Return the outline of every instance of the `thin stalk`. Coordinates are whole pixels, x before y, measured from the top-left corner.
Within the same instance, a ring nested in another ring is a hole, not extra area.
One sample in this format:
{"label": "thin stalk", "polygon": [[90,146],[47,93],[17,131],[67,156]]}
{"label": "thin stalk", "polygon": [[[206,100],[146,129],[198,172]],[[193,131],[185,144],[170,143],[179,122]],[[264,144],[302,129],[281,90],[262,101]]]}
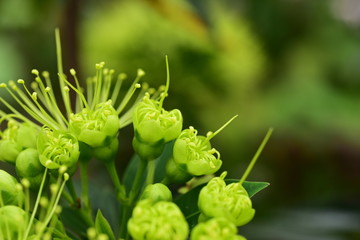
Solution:
{"label": "thin stalk", "polygon": [[251,161],[242,177],[239,182],[240,184],[244,184],[243,183],[246,179],[250,173],[256,162],[261,153],[269,139],[273,131],[273,128],[270,128],[267,133],[257,151]]}
{"label": "thin stalk", "polygon": [[37,208],[38,208],[41,196],[45,182],[48,169],[49,168],[45,168],[44,174],[43,177],[38,193],[37,197],[32,214],[29,221],[25,234],[24,238],[22,239],[26,240],[30,231],[31,227],[35,217],[36,211],[37,213]]}
{"label": "thin stalk", "polygon": [[106,164],[106,167],[113,183],[117,192],[117,196],[122,203],[126,200],[126,193],[124,185],[121,184],[119,177],[116,170],[115,163],[114,161],[110,161],[110,162]]}

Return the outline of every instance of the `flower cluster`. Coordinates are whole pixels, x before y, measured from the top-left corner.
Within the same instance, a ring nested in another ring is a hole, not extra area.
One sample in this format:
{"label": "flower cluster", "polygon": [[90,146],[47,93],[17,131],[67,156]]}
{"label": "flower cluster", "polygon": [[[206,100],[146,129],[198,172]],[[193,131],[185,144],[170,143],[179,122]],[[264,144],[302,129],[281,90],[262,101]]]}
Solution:
{"label": "flower cluster", "polygon": [[[255,214],[248,190],[242,185],[257,158],[256,156],[241,179],[227,185],[225,181],[226,171],[219,177],[212,176],[223,166],[219,151],[212,147],[210,140],[224,129],[236,116],[232,118],[215,132],[209,132],[203,137],[193,126],[183,130],[183,116],[179,109],[165,110],[164,101],[168,94],[170,81],[168,62],[166,58],[167,76],[166,84],[157,90],[148,87],[147,83],[138,83],[145,73],[140,68],[135,79],[127,90],[122,94],[122,85],[127,76],[121,72],[116,78],[114,70],[105,68],[105,63],[95,64],[96,76],[87,79],[86,87],[82,87],[74,69],[70,69],[71,80],[63,73],[59,32],[56,31],[58,62],[58,83],[61,97],[56,96],[49,72],[32,71],[36,78],[31,83],[21,79],[0,84],[1,91],[6,91],[12,96],[14,104],[1,97],[0,124],[3,128],[0,132],[0,160],[14,167],[16,177],[0,169],[0,239],[34,240],[39,239],[72,239],[113,240],[117,239],[154,240],[168,239],[183,240],[190,238],[195,240],[208,239],[228,239],[241,240],[246,239],[237,234],[237,228],[249,222]],[[106,168],[115,188],[118,205],[114,209],[120,208],[119,218],[120,226],[115,226],[108,222],[99,209],[93,209],[89,192],[89,162],[93,159],[99,160]],[[134,134],[132,143],[136,156],[131,161],[122,180],[119,176],[116,165],[119,142],[118,137],[120,129],[133,124]],[[192,186],[179,197],[173,197],[174,188],[168,188],[172,183],[191,184],[202,179],[212,179],[199,186]],[[69,214],[64,208],[74,213],[70,220],[80,222],[79,229],[72,229],[68,226]],[[74,181],[79,182],[80,190],[74,187]],[[258,187],[256,191],[252,190],[251,196],[262,189]],[[92,215],[97,210],[96,218]],[[200,186],[201,192],[196,194]]]}

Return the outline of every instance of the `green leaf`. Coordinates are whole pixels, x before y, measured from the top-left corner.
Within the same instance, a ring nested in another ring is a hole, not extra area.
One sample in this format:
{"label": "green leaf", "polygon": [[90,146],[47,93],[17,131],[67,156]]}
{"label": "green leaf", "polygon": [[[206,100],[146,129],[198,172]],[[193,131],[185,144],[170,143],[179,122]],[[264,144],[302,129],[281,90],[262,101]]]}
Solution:
{"label": "green leaf", "polygon": [[115,237],[113,232],[111,228],[109,223],[108,222],[102,214],[100,210],[98,210],[95,221],[95,227],[96,231],[98,234],[102,233],[107,235],[109,238],[109,240],[115,240]]}
{"label": "green leaf", "polygon": [[63,222],[66,229],[70,237],[71,235],[73,240],[74,239],[82,239],[86,238],[87,234],[87,229],[91,227],[92,225],[91,221],[85,214],[81,209],[73,207],[65,207],[62,209],[61,216],[62,222]]}
{"label": "green leaf", "polygon": [[[206,183],[198,186],[192,189],[188,192],[184,194],[177,197],[174,202],[179,206],[189,224],[191,230],[197,223],[200,212],[198,206],[198,197],[201,190],[206,184]],[[269,186],[270,184],[266,182],[254,182],[244,181],[243,186],[252,198],[255,194]],[[239,182],[239,180],[233,179],[225,179],[226,184],[234,183],[235,182]]]}
{"label": "green leaf", "polygon": [[[264,182],[259,182],[245,181],[243,184],[243,186],[246,190],[247,191],[250,198],[251,198],[256,194],[270,185],[270,183]],[[227,181],[226,179],[225,181]],[[236,181],[238,181],[237,179]]]}

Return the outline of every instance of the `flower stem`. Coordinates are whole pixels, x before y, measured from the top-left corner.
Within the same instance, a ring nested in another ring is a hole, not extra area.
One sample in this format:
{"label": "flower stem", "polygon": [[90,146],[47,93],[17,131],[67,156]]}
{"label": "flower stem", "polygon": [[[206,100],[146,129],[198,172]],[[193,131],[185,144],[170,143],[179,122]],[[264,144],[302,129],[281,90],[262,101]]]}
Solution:
{"label": "flower stem", "polygon": [[138,166],[135,178],[129,194],[129,199],[128,204],[124,205],[123,206],[121,221],[120,232],[120,238],[128,239],[127,227],[127,223],[129,219],[131,216],[132,211],[135,205],[135,202],[134,202],[140,191],[141,185],[141,181],[144,173],[147,166],[148,162],[147,160],[141,159],[139,162],[139,166]]}
{"label": "flower stem", "polygon": [[26,240],[28,236],[33,222],[35,217],[35,215],[37,211],[42,193],[42,192],[45,182],[48,169],[49,168],[45,168],[44,174],[42,180],[38,193],[34,207],[33,211],[31,216],[26,230],[25,235],[23,239]]}
{"label": "flower stem", "polygon": [[66,182],[66,186],[69,191],[73,202],[76,202],[78,197],[77,198],[77,193],[76,193],[74,185],[72,180],[70,178],[69,181]]}
{"label": "flower stem", "polygon": [[146,180],[146,185],[152,184],[154,182],[155,166],[155,161],[153,160],[148,163],[148,168]]}
{"label": "flower stem", "polygon": [[110,161],[109,163],[106,163],[106,167],[114,185],[117,192],[117,196],[120,201],[123,202],[126,200],[126,193],[124,185],[122,185],[119,178],[116,170],[115,163],[114,161]]}
{"label": "flower stem", "polygon": [[82,208],[84,209],[91,214],[89,197],[88,196],[88,162],[86,162],[80,161],[80,169],[81,187],[81,199],[84,207]]}
{"label": "flower stem", "polygon": [[240,184],[244,184],[243,183],[246,179],[250,173],[258,158],[264,148],[270,137],[273,131],[273,128],[270,128],[267,132],[267,133],[257,151],[251,161],[242,177],[239,182]]}

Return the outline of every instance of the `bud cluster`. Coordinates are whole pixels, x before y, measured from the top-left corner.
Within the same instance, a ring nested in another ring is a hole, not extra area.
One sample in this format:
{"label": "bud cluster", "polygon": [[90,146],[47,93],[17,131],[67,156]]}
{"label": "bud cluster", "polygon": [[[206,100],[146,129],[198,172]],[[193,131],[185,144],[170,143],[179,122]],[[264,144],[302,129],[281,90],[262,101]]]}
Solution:
{"label": "bud cluster", "polygon": [[[149,88],[147,83],[138,83],[145,74],[143,70],[139,69],[136,78],[124,93],[120,90],[127,75],[120,73],[116,79],[114,70],[105,68],[105,63],[95,64],[96,76],[87,79],[86,86],[82,87],[74,69],[70,69],[71,80],[63,73],[59,32],[57,30],[58,75],[61,97],[56,97],[49,72],[32,71],[36,78],[29,84],[23,79],[0,84],[0,91],[7,91],[20,109],[15,108],[12,103],[0,97],[0,103],[6,108],[0,110],[0,126],[5,127],[0,132],[0,160],[14,167],[14,177],[4,170],[0,170],[0,239],[34,240],[51,239],[72,239],[76,237],[97,240],[133,239],[138,240],[184,240],[190,238],[194,240],[211,239],[245,240],[245,238],[237,234],[237,227],[244,225],[251,221],[255,214],[249,194],[242,184],[253,166],[254,160],[241,179],[228,184],[225,182],[226,171],[219,177],[213,177],[222,165],[219,151],[214,148],[210,141],[238,116],[233,117],[216,131],[201,136],[193,126],[183,129],[183,115],[179,109],[168,110],[164,109],[164,101],[168,94],[170,81],[168,61],[166,57],[167,76],[166,85],[156,90]],[[99,209],[95,219],[89,192],[89,162],[94,159],[104,165],[114,186],[118,205],[114,209],[120,208],[119,233],[114,233],[112,224],[108,222]],[[119,131],[132,123],[134,134],[132,144],[135,155],[124,174],[124,178],[120,180],[116,167],[117,155],[119,147]],[[63,208],[70,209],[76,221],[85,226],[78,232],[65,228],[66,215],[60,215]],[[191,186],[179,196],[173,198],[173,183]],[[184,205],[177,201],[182,198],[186,204]]]}

